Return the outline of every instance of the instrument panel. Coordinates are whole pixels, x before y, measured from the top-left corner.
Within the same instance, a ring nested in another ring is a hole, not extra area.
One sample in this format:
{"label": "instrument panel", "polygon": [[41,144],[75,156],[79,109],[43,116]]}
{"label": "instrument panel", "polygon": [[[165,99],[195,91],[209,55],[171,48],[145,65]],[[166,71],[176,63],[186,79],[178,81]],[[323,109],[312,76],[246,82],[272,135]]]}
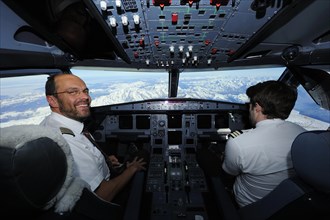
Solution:
{"label": "instrument panel", "polygon": [[196,157],[200,149],[211,144],[224,147],[228,135],[232,130],[247,129],[248,111],[246,105],[216,101],[207,101],[195,99],[165,99],[163,100],[150,100],[92,108],[93,116],[97,116],[100,123],[95,131],[94,136],[98,142],[103,143],[107,146],[111,145],[116,146],[116,153],[120,154],[126,152],[130,144],[135,144],[140,148],[144,148],[150,152],[150,159],[147,171],[144,190],[144,214],[143,219],[211,219],[220,214],[211,206],[214,204],[205,174],[199,165]]}

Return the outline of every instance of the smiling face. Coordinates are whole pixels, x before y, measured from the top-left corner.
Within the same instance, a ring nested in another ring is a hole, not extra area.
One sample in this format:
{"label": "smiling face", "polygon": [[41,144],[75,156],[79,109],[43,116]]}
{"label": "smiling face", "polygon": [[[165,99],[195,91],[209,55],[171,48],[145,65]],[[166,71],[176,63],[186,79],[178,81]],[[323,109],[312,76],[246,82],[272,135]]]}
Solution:
{"label": "smiling face", "polygon": [[55,82],[56,94],[46,96],[51,107],[52,111],[56,112],[67,117],[81,122],[85,120],[90,114],[90,108],[91,98],[88,93],[88,90],[85,83],[79,77],[69,74],[63,74],[55,77]]}

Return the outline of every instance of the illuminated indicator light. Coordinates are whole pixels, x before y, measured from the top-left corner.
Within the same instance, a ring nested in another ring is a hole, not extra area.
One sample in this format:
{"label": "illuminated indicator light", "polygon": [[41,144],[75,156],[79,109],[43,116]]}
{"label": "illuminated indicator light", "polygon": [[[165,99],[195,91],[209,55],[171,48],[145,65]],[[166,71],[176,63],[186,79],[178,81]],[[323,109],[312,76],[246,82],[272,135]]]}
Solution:
{"label": "illuminated indicator light", "polygon": [[229,54],[229,56],[234,54],[235,52],[235,50],[232,50],[232,49],[228,51],[227,54],[228,56]]}
{"label": "illuminated indicator light", "polygon": [[183,65],[184,64],[186,63],[186,59],[184,57],[182,60]]}
{"label": "illuminated indicator light", "polygon": [[209,40],[205,40],[204,42],[206,46],[210,44],[212,42]]}
{"label": "illuminated indicator light", "polygon": [[134,14],[133,17],[134,24],[138,25],[140,22],[140,18],[138,14]]}
{"label": "illuminated indicator light", "polygon": [[128,25],[128,19],[126,15],[124,15],[121,17],[122,23],[125,27],[126,26]]}
{"label": "illuminated indicator light", "polygon": [[146,59],[146,65],[149,65],[150,64],[150,60],[148,59]]}
{"label": "illuminated indicator light", "polygon": [[[225,5],[229,4],[228,3],[228,1],[218,0],[210,0],[210,5],[215,5],[218,10],[222,4],[223,3]],[[234,3],[234,0],[233,1]]]}
{"label": "illuminated indicator light", "polygon": [[142,47],[144,47],[145,43],[144,45],[144,38],[141,38],[139,41],[139,45]]}
{"label": "illuminated indicator light", "polygon": [[158,47],[159,45],[159,41],[157,39],[155,42],[155,46]]}
{"label": "illuminated indicator light", "polygon": [[194,61],[197,61],[197,56],[195,56],[193,57]]}
{"label": "illuminated indicator light", "polygon": [[100,6],[101,10],[106,11],[107,9],[107,2],[103,0],[101,1],[100,2]]}
{"label": "illuminated indicator light", "polygon": [[208,59],[207,62],[208,65],[210,65],[212,61],[211,59]]}
{"label": "illuminated indicator light", "polygon": [[153,0],[153,5],[158,6],[159,5],[162,10],[166,4],[166,6],[172,5],[171,4],[172,0]]}
{"label": "illuminated indicator light", "polygon": [[139,56],[138,52],[134,52],[134,57],[136,58],[140,57]]}
{"label": "illuminated indicator light", "polygon": [[177,24],[178,20],[178,13],[172,13],[172,24]]}
{"label": "illuminated indicator light", "polygon": [[189,2],[189,6],[193,6],[192,5],[194,1],[192,0],[187,1]]}
{"label": "illuminated indicator light", "polygon": [[121,4],[121,0],[116,0],[115,3],[116,7],[120,8],[122,3]]}
{"label": "illuminated indicator light", "polygon": [[116,27],[117,25],[115,17],[109,17],[109,22],[111,27]]}
{"label": "illuminated indicator light", "polygon": [[189,58],[190,57],[190,53],[188,52],[186,52],[186,57]]}
{"label": "illuminated indicator light", "polygon": [[212,48],[211,50],[211,54],[216,54],[217,52],[217,48]]}

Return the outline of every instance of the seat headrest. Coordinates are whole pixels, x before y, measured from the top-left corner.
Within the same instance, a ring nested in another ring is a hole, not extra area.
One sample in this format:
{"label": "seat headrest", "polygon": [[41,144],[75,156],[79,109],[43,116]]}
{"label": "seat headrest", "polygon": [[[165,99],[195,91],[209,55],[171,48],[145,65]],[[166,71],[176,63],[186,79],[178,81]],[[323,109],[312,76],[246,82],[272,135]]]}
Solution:
{"label": "seat headrest", "polygon": [[1,181],[1,185],[0,189],[3,201],[6,201],[6,209],[21,210],[25,212],[29,210],[42,209],[54,198],[61,188],[65,180],[67,169],[67,164],[65,155],[53,140],[47,137],[42,137],[37,139],[25,142],[18,148],[13,148],[0,145],[0,161],[1,166],[0,171]]}
{"label": "seat headrest", "polygon": [[297,136],[292,145],[292,149],[291,150],[293,165],[296,171],[297,175],[301,178],[307,183],[312,186],[316,189],[323,192],[330,193],[330,131],[307,131]]}
{"label": "seat headrest", "polygon": [[[36,125],[17,125],[0,129],[0,186],[1,204],[6,204],[0,208],[6,211],[11,210],[29,212],[27,211],[35,212],[39,210],[48,209],[55,205],[59,211],[67,211],[72,208],[79,197],[86,184],[85,182],[73,176],[73,160],[69,145],[58,131],[45,128],[47,127]],[[66,199],[70,197],[70,202]]]}

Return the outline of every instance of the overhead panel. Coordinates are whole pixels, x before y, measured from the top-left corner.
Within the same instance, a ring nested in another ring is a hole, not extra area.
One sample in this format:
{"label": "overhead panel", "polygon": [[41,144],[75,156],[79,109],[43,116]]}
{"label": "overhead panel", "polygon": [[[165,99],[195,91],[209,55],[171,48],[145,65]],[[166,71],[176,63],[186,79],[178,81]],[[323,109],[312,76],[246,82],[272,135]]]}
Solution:
{"label": "overhead panel", "polygon": [[[133,10],[129,6],[129,10],[114,5],[116,1],[110,1],[107,10],[108,17],[116,18],[117,25],[112,27],[114,33],[123,46],[133,62],[138,62],[142,64],[169,67],[204,66],[213,65],[218,62],[223,62],[243,44],[263,25],[274,15],[281,5],[265,10],[265,15],[261,18],[256,18],[256,11],[251,9],[251,1],[240,1],[202,0],[182,1],[159,0],[136,2],[129,0],[123,0],[123,5],[136,5]],[[133,23],[133,15],[138,15],[140,20],[138,25]],[[129,21],[127,25],[122,24],[122,18],[126,16]],[[100,1],[93,1],[97,4]]]}
{"label": "overhead panel", "polygon": [[[145,1],[135,0],[116,0],[112,1],[106,0],[94,0],[94,2],[107,21],[112,31],[124,48],[133,63],[138,63],[142,66],[168,67],[175,68],[202,66],[214,66],[218,63],[226,61],[228,57],[240,47],[263,25],[281,8],[281,4],[269,7],[264,11],[264,15],[257,19],[257,12],[250,7],[253,1],[211,0],[149,0]],[[100,5],[107,4],[106,8],[102,10]]]}

